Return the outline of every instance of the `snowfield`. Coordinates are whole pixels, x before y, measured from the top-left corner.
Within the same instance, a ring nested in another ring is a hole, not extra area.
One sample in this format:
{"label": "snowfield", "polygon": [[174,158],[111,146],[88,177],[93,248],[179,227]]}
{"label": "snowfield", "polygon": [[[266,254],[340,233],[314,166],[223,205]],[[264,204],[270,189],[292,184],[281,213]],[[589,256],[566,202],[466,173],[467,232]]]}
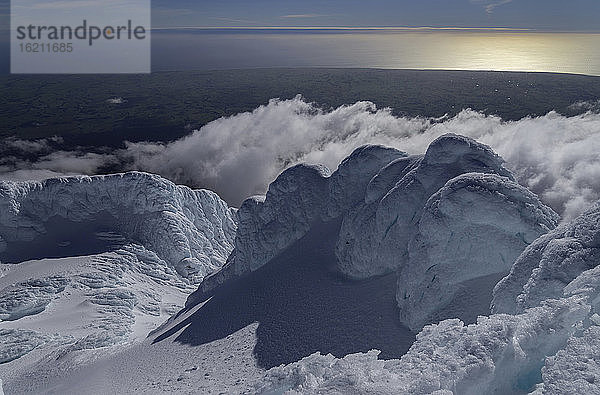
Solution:
{"label": "snowfield", "polygon": [[333,171],[319,165],[298,165],[288,168],[272,182],[265,196],[250,197],[235,211],[211,191],[195,191],[145,173],[53,179],[42,182],[0,184],[0,392],[82,394],[119,393],[360,394],[600,394],[600,202],[572,221],[560,224],[560,217],[534,194],[517,183],[501,157],[484,144],[450,133],[436,139],[422,156],[376,145],[359,147]]}
{"label": "snowfield", "polygon": [[221,267],[231,250],[236,227],[236,214],[215,193],[178,186],[157,176],[141,173],[128,173],[111,176],[74,177],[22,183],[0,182],[0,260],[2,269],[0,281],[0,376],[7,382],[21,371],[35,371],[50,360],[69,357],[83,350],[98,350],[142,340],[154,329],[183,306],[187,296],[205,276]]}

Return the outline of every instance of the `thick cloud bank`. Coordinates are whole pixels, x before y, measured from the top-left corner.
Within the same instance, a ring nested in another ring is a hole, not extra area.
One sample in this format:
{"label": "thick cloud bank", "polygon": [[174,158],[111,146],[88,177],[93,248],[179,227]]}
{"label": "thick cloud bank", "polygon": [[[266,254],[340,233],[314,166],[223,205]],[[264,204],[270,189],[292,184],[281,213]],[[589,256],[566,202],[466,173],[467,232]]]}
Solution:
{"label": "thick cloud bank", "polygon": [[[391,109],[377,109],[373,103],[361,102],[328,110],[320,109],[298,97],[290,100],[273,100],[253,111],[214,121],[184,138],[169,144],[145,143],[129,143],[126,149],[119,152],[103,155],[107,164],[113,164],[116,160],[122,162],[125,169],[135,169],[157,173],[178,183],[213,189],[229,202],[237,205],[247,196],[264,192],[268,184],[284,169],[299,162],[320,163],[334,170],[340,161],[361,144],[380,144],[394,147],[409,153],[422,153],[434,139],[445,133],[454,133],[468,136],[489,145],[507,161],[507,165],[516,175],[520,183],[535,192],[566,219],[573,218],[600,197],[600,115],[592,109],[585,114],[569,117],[552,112],[542,117],[526,118],[516,121],[503,121],[500,117],[486,115],[470,110],[464,110],[455,117],[441,120],[392,116]],[[61,173],[61,164],[71,164],[76,157],[78,168],[92,170],[99,167],[99,156],[89,157],[89,167],[83,166],[87,156],[62,153],[68,160],[62,161],[55,152],[40,162],[28,164],[30,169],[46,169]]]}

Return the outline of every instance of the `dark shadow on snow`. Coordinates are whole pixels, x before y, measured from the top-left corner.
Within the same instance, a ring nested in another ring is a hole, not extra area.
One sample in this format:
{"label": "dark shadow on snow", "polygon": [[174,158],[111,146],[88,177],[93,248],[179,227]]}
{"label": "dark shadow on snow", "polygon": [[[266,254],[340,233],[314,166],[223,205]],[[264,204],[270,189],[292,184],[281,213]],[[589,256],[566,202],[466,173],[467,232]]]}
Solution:
{"label": "dark shadow on snow", "polygon": [[100,213],[93,219],[80,222],[71,221],[59,216],[54,216],[44,223],[46,232],[37,236],[31,241],[7,242],[7,249],[0,253],[0,262],[5,263],[18,263],[29,260],[48,258],[61,258],[95,254],[116,250],[125,243],[125,238],[114,232],[115,226],[109,213]]}
{"label": "dark shadow on snow", "polygon": [[414,341],[414,335],[399,322],[395,297],[396,285],[396,275],[392,274],[363,281],[348,281],[335,272],[334,247],[339,228],[339,220],[330,223],[318,224],[303,238],[289,247],[265,266],[216,290],[210,300],[191,316],[156,338],[154,343],[168,338],[183,329],[175,341],[188,345],[196,346],[226,337],[254,322],[258,322],[257,341],[254,351],[259,366],[266,368],[296,361],[317,351],[341,357],[350,353],[379,349],[383,358],[397,358],[404,354]]}

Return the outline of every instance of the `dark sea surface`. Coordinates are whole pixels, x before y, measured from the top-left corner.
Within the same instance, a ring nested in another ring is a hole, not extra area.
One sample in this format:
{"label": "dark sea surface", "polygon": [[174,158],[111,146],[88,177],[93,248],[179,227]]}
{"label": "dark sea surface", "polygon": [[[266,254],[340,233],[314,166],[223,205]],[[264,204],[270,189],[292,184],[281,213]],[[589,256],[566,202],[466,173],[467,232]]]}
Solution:
{"label": "dark sea surface", "polygon": [[159,29],[152,32],[153,71],[180,70],[210,70],[244,68],[283,67],[341,67],[366,68],[479,70],[553,72],[600,75],[600,34],[519,32],[501,31],[439,31],[371,30],[289,30],[275,29],[255,30]]}

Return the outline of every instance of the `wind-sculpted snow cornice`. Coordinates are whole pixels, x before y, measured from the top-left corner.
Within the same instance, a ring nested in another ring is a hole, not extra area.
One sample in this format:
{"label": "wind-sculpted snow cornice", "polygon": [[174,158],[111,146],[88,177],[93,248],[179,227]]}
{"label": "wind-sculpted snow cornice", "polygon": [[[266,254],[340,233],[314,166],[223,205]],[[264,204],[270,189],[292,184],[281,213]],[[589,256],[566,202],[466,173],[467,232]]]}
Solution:
{"label": "wind-sculpted snow cornice", "polygon": [[99,221],[129,238],[142,243],[170,264],[184,277],[196,282],[221,267],[232,249],[236,226],[236,213],[213,192],[205,190],[193,190],[185,186],[179,186],[159,176],[140,172],[131,172],[113,175],[64,177],[35,182],[0,182],[0,254],[11,242],[31,241],[41,234],[52,231],[46,228],[46,223],[56,216],[74,222]]}

